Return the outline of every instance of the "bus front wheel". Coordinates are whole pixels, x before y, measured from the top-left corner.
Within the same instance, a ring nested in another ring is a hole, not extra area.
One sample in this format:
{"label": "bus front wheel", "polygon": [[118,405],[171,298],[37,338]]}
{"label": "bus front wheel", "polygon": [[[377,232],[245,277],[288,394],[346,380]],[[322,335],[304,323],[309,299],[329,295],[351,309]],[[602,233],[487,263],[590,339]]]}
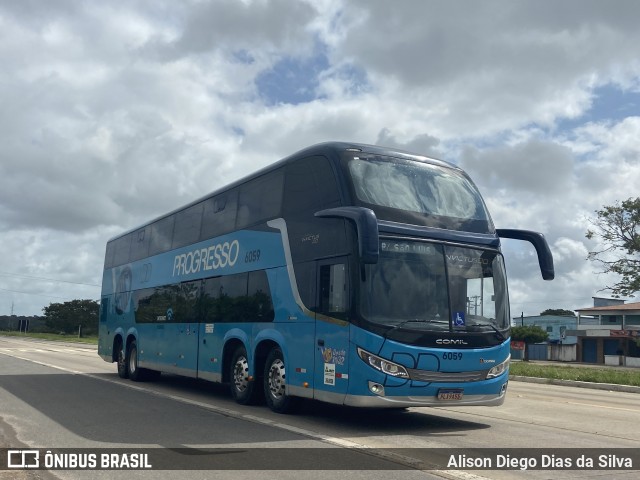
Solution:
{"label": "bus front wheel", "polygon": [[277,413],[288,413],[294,410],[298,403],[299,399],[286,395],[286,370],[283,353],[279,348],[273,348],[268,355],[265,363],[264,380],[264,390],[266,402],[270,409]]}

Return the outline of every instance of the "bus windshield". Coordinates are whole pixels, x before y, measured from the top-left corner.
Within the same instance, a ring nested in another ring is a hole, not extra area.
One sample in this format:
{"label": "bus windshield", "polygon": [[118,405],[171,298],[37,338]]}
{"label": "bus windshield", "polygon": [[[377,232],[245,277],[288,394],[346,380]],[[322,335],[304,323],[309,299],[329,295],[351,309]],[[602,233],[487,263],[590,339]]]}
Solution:
{"label": "bus windshield", "polygon": [[493,233],[493,224],[478,190],[468,177],[457,169],[424,162],[378,156],[367,157],[361,154],[347,160],[347,167],[356,199],[360,204],[375,211],[378,219],[447,229],[480,233]]}
{"label": "bus windshield", "polygon": [[367,321],[392,327],[433,331],[478,332],[505,331],[509,325],[508,300],[505,271],[502,257],[498,252],[416,241],[384,240],[380,241],[380,256],[377,264],[365,265],[365,274],[361,281],[359,293],[359,313]]}

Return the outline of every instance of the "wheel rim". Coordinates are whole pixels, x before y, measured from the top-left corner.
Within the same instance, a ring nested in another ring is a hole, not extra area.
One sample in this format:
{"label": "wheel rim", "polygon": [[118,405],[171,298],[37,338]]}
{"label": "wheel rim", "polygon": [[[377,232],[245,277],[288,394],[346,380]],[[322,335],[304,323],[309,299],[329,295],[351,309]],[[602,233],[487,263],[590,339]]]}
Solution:
{"label": "wheel rim", "polygon": [[283,397],[285,393],[285,367],[284,362],[280,359],[275,359],[271,365],[268,376],[268,385],[270,393],[274,398],[279,399]]}
{"label": "wheel rim", "polygon": [[129,365],[129,372],[130,374],[134,374],[136,372],[137,368],[137,351],[134,347],[130,352]]}
{"label": "wheel rim", "polygon": [[233,375],[233,379],[236,391],[241,393],[245,391],[248,387],[249,382],[248,377],[249,365],[247,359],[243,356],[239,356],[236,361],[234,368]]}

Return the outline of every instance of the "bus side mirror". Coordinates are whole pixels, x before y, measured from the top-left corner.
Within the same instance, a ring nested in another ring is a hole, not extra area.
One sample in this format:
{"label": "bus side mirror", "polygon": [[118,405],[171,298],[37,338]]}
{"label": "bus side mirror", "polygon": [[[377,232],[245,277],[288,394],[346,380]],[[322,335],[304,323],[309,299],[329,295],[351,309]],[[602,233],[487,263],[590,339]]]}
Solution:
{"label": "bus side mirror", "polygon": [[353,222],[356,226],[357,232],[360,260],[365,264],[374,264],[378,263],[379,249],[378,225],[376,216],[373,210],[361,207],[345,206],[347,207],[337,207],[316,212],[314,216],[324,218],[345,218]]}
{"label": "bus side mirror", "polygon": [[532,243],[536,250],[541,271],[542,277],[545,280],[553,280],[555,275],[554,269],[553,258],[547,242],[544,236],[540,233],[526,230],[506,229],[496,229],[498,236],[502,238],[509,238],[519,240],[524,240]]}

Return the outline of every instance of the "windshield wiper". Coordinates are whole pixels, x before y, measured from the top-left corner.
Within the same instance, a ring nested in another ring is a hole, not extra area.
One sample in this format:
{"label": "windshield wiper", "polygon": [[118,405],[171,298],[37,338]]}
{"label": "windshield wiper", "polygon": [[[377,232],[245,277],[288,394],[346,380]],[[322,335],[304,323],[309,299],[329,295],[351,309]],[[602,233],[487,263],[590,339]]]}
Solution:
{"label": "windshield wiper", "polygon": [[449,325],[449,322],[447,320],[439,319],[409,319],[411,320],[406,320],[394,326],[389,330],[385,334],[385,338],[388,338],[390,334],[394,331],[403,327],[408,324],[412,323],[425,324],[442,324]]}
{"label": "windshield wiper", "polygon": [[470,324],[469,327],[490,327],[498,336],[502,341],[506,340],[506,338],[502,332],[494,325],[490,323],[473,323],[475,324]]}
{"label": "windshield wiper", "polygon": [[397,329],[403,326],[408,323],[412,323],[429,324],[433,323],[438,324],[446,324],[450,323],[446,320],[445,320],[438,318],[434,318],[430,319],[414,319],[406,320],[397,325]]}

